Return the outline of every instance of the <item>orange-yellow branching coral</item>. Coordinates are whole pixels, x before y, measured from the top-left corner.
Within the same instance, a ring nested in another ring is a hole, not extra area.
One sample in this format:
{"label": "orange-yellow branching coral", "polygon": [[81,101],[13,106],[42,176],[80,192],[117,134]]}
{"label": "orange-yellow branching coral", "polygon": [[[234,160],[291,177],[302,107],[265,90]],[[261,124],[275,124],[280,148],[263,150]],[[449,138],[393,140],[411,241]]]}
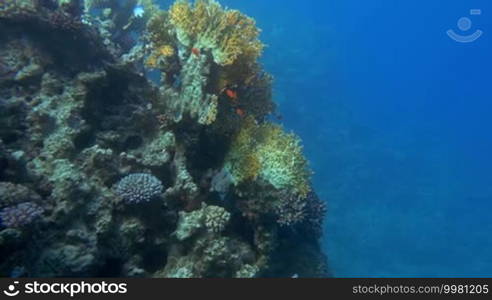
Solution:
{"label": "orange-yellow branching coral", "polygon": [[170,9],[169,13],[170,23],[175,26],[178,40],[185,46],[191,46],[201,49],[210,49],[216,63],[223,66],[232,64],[237,59],[242,56],[249,60],[254,61],[258,58],[263,49],[263,44],[257,39],[260,31],[256,26],[254,19],[248,17],[235,10],[226,10],[217,2],[213,0],[197,0],[193,6],[187,0],[179,0]]}
{"label": "orange-yellow branching coral", "polygon": [[259,178],[268,183],[278,190],[286,190],[305,198],[311,189],[309,182],[310,176],[310,172],[307,161],[303,156],[302,149],[299,138],[293,134],[286,133],[280,126],[270,123],[266,123],[258,125],[253,118],[247,118],[232,143],[227,157],[225,166],[232,175],[235,184]]}
{"label": "orange-yellow branching coral", "polygon": [[172,27],[167,20],[168,20],[168,16],[167,12],[163,11],[156,11],[149,20],[147,24],[147,37],[150,42],[150,48],[151,52],[146,62],[147,67],[156,68],[161,57],[166,58],[174,55],[175,53],[173,46],[175,44],[175,40],[172,33],[173,31]]}
{"label": "orange-yellow branching coral", "polygon": [[167,58],[172,56],[176,53],[175,52],[173,47],[169,45],[163,45],[152,52],[147,59],[145,63],[147,67],[152,68],[157,68],[159,64],[159,60]]}
{"label": "orange-yellow branching coral", "polygon": [[[189,2],[185,1],[177,1],[170,7],[169,14],[170,22],[184,32],[193,32],[194,28],[193,24],[194,22],[194,13],[192,8]],[[197,22],[200,20],[196,20]]]}
{"label": "orange-yellow branching coral", "polygon": [[158,48],[158,52],[161,56],[168,57],[173,56],[174,54],[174,48],[172,46],[168,45],[165,45]]}
{"label": "orange-yellow branching coral", "polygon": [[158,57],[152,54],[146,59],[145,64],[148,68],[152,68],[153,69],[157,68],[158,64]]}
{"label": "orange-yellow branching coral", "polygon": [[[147,32],[146,37],[149,42],[146,48],[149,54],[145,64],[149,67],[162,70],[164,84],[177,83],[176,85],[163,87],[160,91],[166,91],[168,106],[172,107],[175,112],[173,120],[178,123],[186,113],[201,124],[208,125],[214,123],[220,111],[224,112],[224,106],[218,100],[231,85],[244,90],[250,81],[258,72],[259,68],[256,61],[262,50],[263,44],[258,40],[259,30],[255,25],[255,21],[235,10],[224,9],[219,3],[213,0],[198,0],[193,3],[185,0],[178,0],[170,8],[168,12],[160,11],[153,14],[147,24]],[[233,108],[231,115],[235,116],[234,112],[239,112],[244,115],[249,113],[256,115],[255,111],[248,112],[241,108]],[[177,82],[170,82],[169,78],[179,78]],[[250,107],[241,103],[246,109]],[[211,63],[212,59],[216,64]]]}
{"label": "orange-yellow branching coral", "polygon": [[236,184],[247,181],[254,180],[256,179],[259,173],[261,165],[256,153],[254,136],[254,132],[258,127],[253,117],[246,118],[240,131],[236,135],[233,140],[229,151],[226,158],[226,167],[232,176],[233,180]]}

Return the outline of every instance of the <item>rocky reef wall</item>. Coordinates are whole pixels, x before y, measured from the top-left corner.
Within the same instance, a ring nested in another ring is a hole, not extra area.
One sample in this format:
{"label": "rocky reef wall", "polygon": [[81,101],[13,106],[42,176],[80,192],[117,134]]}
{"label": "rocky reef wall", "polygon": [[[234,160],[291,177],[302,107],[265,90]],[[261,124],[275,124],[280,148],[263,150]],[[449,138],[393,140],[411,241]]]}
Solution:
{"label": "rocky reef wall", "polygon": [[325,257],[320,248],[325,206],[310,186],[310,171],[298,137],[268,120],[275,110],[271,89],[272,78],[257,61],[263,47],[254,20],[235,10],[227,10],[215,1],[178,1],[167,10],[162,10],[151,1],[6,0],[0,4],[0,191],[0,276],[30,276],[47,277],[68,276],[204,277],[322,277],[328,275]]}

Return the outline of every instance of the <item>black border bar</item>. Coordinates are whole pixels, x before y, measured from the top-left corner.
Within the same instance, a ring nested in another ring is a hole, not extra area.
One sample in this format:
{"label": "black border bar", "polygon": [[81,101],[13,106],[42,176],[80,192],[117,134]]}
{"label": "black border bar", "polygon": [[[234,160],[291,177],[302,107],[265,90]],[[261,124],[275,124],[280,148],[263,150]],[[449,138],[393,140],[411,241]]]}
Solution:
{"label": "black border bar", "polygon": [[426,297],[459,298],[491,297],[492,279],[475,278],[441,279],[392,278],[388,279],[150,279],[128,278],[67,278],[51,279],[39,278],[27,279],[23,278],[19,279],[2,278],[0,282],[0,299],[130,299],[135,300],[166,299],[179,300],[191,297],[202,299],[226,298],[231,299],[247,297],[252,300],[261,299],[273,294],[277,300],[284,297],[302,299],[324,299],[397,298],[422,298]]}

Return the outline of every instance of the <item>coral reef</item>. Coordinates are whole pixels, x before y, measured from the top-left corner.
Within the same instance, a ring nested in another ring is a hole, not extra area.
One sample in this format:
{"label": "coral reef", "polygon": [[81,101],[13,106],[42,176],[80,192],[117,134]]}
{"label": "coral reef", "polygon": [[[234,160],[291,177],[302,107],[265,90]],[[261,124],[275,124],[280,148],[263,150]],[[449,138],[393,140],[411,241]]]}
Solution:
{"label": "coral reef", "polygon": [[21,0],[0,2],[0,215],[0,275],[5,276],[61,277],[69,276],[201,278],[220,277],[320,277],[329,275],[320,244],[325,210],[325,203],[317,197],[310,185],[310,172],[298,137],[266,119],[276,109],[272,97],[272,76],[264,72],[257,60],[262,50],[254,20],[237,11],[224,8],[216,1],[177,1],[168,11],[159,9],[151,0]]}
{"label": "coral reef", "polygon": [[163,11],[157,12],[150,17],[147,24],[146,39],[148,41],[146,65],[161,72],[161,101],[165,106],[170,119],[178,123],[187,117],[197,120],[199,124],[209,125],[215,122],[218,117],[222,120],[216,124],[217,129],[229,133],[236,129],[241,118],[247,114],[261,120],[275,109],[271,97],[271,76],[262,72],[256,60],[261,53],[263,46],[258,39],[259,29],[256,28],[254,20],[237,11],[224,9],[217,1],[198,0],[193,5],[186,1],[178,1],[170,7],[169,12]]}

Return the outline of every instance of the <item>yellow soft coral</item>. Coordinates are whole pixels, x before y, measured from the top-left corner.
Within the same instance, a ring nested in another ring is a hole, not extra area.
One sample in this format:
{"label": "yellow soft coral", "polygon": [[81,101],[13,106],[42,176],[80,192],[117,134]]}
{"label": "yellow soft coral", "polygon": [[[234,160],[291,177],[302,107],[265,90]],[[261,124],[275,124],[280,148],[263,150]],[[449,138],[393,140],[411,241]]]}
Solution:
{"label": "yellow soft coral", "polygon": [[277,125],[267,123],[262,125],[259,131],[261,141],[257,148],[258,157],[261,165],[260,176],[272,184],[275,188],[280,189],[286,188],[293,190],[301,196],[305,198],[310,191],[310,186],[309,182],[310,172],[307,165],[307,161],[302,154],[302,147],[300,144],[300,140],[296,135],[285,133],[281,127]]}
{"label": "yellow soft coral", "polygon": [[151,55],[146,59],[145,64],[148,68],[152,68],[153,69],[157,68],[158,64],[158,57],[154,55]]}
{"label": "yellow soft coral", "polygon": [[232,142],[229,153],[227,154],[226,161],[226,167],[231,174],[233,179],[236,184],[247,181],[256,179],[259,173],[261,167],[260,162],[255,152],[254,132],[258,126],[252,116],[245,119],[242,129],[237,133]]}
{"label": "yellow soft coral", "polygon": [[250,180],[254,180],[258,177],[267,182],[277,189],[287,189],[305,198],[310,191],[310,186],[309,182],[310,174],[307,161],[303,156],[299,138],[293,134],[285,133],[281,127],[275,124],[267,123],[259,125],[251,118],[247,118],[244,123],[241,129],[234,139],[231,145],[230,150],[226,158],[226,167],[231,174],[236,184]]}
{"label": "yellow soft coral", "polygon": [[175,26],[178,40],[186,46],[192,46],[196,48],[211,50],[216,63],[223,66],[232,64],[241,56],[245,56],[245,58],[252,61],[256,60],[261,53],[264,45],[258,40],[259,30],[256,26],[255,21],[236,10],[224,10],[219,3],[213,0],[197,0],[193,6],[188,2],[184,0],[179,0],[170,8],[169,17],[170,23]]}
{"label": "yellow soft coral", "polygon": [[175,52],[173,47],[169,45],[164,45],[160,47],[159,47],[154,51],[150,54],[145,62],[145,65],[150,68],[157,68],[159,67],[159,63],[161,58],[165,58],[173,56]]}
{"label": "yellow soft coral", "polygon": [[192,32],[193,29],[194,15],[191,5],[186,1],[176,1],[171,7],[169,11],[170,22],[182,30],[186,32]]}
{"label": "yellow soft coral", "polygon": [[175,52],[173,47],[169,45],[163,45],[165,46],[161,46],[158,50],[159,54],[163,56],[168,57],[173,56]]}

